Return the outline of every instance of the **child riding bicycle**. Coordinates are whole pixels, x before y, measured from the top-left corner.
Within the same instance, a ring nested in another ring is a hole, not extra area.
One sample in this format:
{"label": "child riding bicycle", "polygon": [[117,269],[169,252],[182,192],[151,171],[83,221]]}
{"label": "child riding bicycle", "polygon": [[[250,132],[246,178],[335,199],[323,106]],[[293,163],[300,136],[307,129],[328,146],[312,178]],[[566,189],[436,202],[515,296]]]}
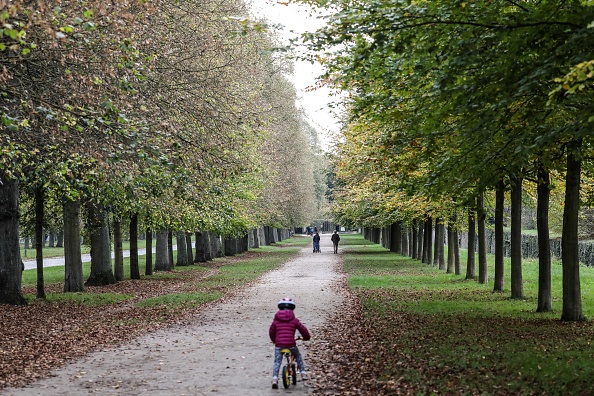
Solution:
{"label": "child riding bicycle", "polygon": [[275,355],[274,359],[272,389],[278,389],[278,376],[282,360],[281,349],[288,348],[295,357],[303,379],[306,375],[304,362],[300,352],[296,345],[295,332],[298,330],[305,342],[311,338],[308,330],[296,317],[293,311],[295,308],[295,302],[289,298],[282,298],[277,305],[279,310],[275,315],[274,319],[269,329],[269,335],[271,340],[275,345]]}

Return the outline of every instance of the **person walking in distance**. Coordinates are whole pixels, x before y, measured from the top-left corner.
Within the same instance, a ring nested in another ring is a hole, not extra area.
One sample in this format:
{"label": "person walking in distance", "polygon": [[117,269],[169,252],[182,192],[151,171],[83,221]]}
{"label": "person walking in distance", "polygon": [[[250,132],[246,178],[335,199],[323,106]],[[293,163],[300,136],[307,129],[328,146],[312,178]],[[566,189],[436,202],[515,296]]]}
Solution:
{"label": "person walking in distance", "polygon": [[337,254],[338,252],[338,244],[340,240],[340,236],[338,234],[335,230],[331,237],[331,239],[333,243],[334,250],[334,254]]}
{"label": "person walking in distance", "polygon": [[318,232],[317,231],[313,237],[313,252],[316,253],[320,253],[320,237]]}

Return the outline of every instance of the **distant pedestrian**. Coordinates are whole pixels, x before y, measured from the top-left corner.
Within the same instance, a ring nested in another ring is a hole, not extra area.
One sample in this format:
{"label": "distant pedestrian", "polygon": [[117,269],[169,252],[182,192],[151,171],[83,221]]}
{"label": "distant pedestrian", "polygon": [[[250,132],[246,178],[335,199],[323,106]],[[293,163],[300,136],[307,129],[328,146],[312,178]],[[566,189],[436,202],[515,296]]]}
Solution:
{"label": "distant pedestrian", "polygon": [[335,230],[331,237],[331,239],[333,243],[334,250],[334,254],[337,254],[338,252],[338,244],[340,240],[340,236],[338,234]]}
{"label": "distant pedestrian", "polygon": [[318,232],[317,231],[313,237],[313,252],[316,253],[320,253],[320,239],[321,239]]}

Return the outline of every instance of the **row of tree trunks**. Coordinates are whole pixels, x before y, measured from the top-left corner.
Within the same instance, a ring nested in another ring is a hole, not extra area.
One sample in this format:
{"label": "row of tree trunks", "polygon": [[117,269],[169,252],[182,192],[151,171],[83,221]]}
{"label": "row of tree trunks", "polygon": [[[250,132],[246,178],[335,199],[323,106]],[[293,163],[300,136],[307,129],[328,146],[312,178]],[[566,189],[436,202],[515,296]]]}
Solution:
{"label": "row of tree trunks", "polygon": [[[64,234],[64,230],[57,231],[53,229],[42,233],[42,245],[45,249],[46,239],[47,241],[47,247],[51,248],[56,247],[63,247]],[[24,249],[26,250],[31,249],[31,246],[36,246],[36,236],[25,236],[24,239]]]}
{"label": "row of tree trunks", "polygon": [[[447,227],[448,237],[448,258],[446,266],[443,260],[443,252],[444,240],[441,221],[438,217],[435,222],[434,255],[427,248],[432,245],[431,237],[433,233],[430,219],[424,220],[422,227],[420,221],[413,221],[410,226],[403,226],[401,221],[382,229],[364,229],[364,235],[373,242],[380,243],[391,251],[436,265],[450,273],[460,274],[459,257],[459,240],[456,228],[457,219],[453,216]],[[566,205],[564,213],[563,253],[563,320],[583,320],[579,274],[579,263],[577,257],[577,210],[579,202],[579,190],[581,163],[578,154],[568,154],[568,172],[566,178]],[[549,312],[552,308],[551,285],[551,262],[548,219],[550,192],[550,178],[548,170],[541,165],[538,169],[537,202],[537,217],[539,256],[539,283],[537,312]],[[522,192],[522,178],[510,177],[512,214],[511,219],[511,298],[520,299],[524,297],[522,274],[521,228]],[[466,272],[466,279],[475,279],[475,248],[478,247],[479,269],[478,282],[488,283],[486,252],[486,217],[482,192],[477,198],[476,217],[473,209],[468,213],[468,258]],[[495,264],[494,291],[504,291],[504,260],[503,215],[505,188],[505,182],[501,178],[496,186],[495,223]],[[570,150],[578,151],[580,142],[574,143]]]}
{"label": "row of tree trunks", "polygon": [[[122,220],[115,215],[112,227],[115,258],[113,269],[111,261],[111,240],[108,210],[102,204],[88,203],[86,224],[89,231],[91,250],[91,273],[85,283],[83,277],[81,247],[81,203],[66,197],[63,202],[63,220],[64,230],[60,238],[64,246],[65,271],[63,292],[83,292],[85,285],[97,286],[115,283],[124,279],[124,266],[122,242]],[[21,278],[24,267],[20,256],[19,229],[18,181],[0,179],[0,303],[16,305],[27,305],[21,291]],[[243,237],[227,239],[226,249],[220,237],[208,232],[196,232],[196,257],[192,254],[191,233],[178,233],[177,238],[177,265],[190,265],[194,262],[201,262],[225,255],[224,249],[231,255],[246,251],[251,247],[257,247],[264,243],[274,243],[291,236],[288,229],[278,229],[271,227],[263,227],[251,231]],[[146,275],[152,275],[154,270],[168,271],[173,269],[173,254],[172,233],[165,230],[156,233],[156,246],[155,263],[153,267],[153,231],[146,229]],[[45,298],[43,266],[43,244],[44,194],[42,189],[34,190],[35,206],[35,241],[37,272],[37,298]],[[130,214],[130,278],[140,279],[138,256],[138,214]]]}

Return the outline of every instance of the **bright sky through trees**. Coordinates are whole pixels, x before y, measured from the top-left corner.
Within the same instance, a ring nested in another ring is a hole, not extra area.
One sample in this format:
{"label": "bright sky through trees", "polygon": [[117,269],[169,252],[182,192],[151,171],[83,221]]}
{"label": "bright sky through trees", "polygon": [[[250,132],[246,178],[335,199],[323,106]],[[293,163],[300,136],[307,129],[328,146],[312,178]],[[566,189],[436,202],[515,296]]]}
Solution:
{"label": "bright sky through trees", "polygon": [[[321,65],[303,61],[296,61],[293,75],[287,76],[294,84],[298,94],[297,106],[305,109],[307,117],[314,127],[318,130],[318,134],[324,149],[329,149],[331,137],[338,132],[337,118],[328,106],[333,100],[330,89],[323,87],[314,90],[310,89],[316,85],[316,79],[322,72]],[[288,4],[272,0],[252,0],[252,8],[255,15],[264,19],[276,26],[283,38],[285,44],[302,33],[315,30],[325,22],[302,4]]]}

